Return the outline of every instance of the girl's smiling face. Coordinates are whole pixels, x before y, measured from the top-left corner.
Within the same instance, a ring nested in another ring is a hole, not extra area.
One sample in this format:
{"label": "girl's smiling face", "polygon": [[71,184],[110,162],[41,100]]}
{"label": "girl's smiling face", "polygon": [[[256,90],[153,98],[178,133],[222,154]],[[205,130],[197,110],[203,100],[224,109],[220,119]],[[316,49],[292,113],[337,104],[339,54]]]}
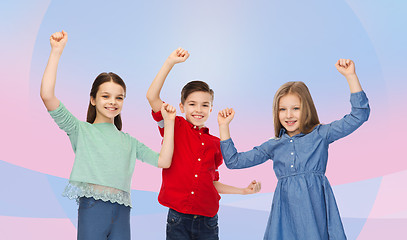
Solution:
{"label": "girl's smiling face", "polygon": [[96,109],[96,118],[94,123],[103,123],[105,122],[114,123],[114,118],[121,112],[125,95],[125,92],[122,86],[116,83],[112,82],[105,82],[99,86],[99,88],[95,98],[91,97],[91,103]]}
{"label": "girl's smiling face", "polygon": [[286,130],[288,135],[291,137],[300,133],[301,106],[301,101],[297,94],[288,94],[280,98],[279,105],[278,113],[279,115],[279,120],[281,124]]}

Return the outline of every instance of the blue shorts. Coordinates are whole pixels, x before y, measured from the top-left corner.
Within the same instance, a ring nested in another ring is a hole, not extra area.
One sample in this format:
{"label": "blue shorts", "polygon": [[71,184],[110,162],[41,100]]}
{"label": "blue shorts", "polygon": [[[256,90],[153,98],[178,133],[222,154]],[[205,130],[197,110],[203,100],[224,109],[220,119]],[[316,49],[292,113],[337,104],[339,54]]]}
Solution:
{"label": "blue shorts", "polygon": [[219,240],[218,234],[219,230],[218,225],[218,214],[213,217],[209,217],[198,215],[194,215],[181,213],[176,211],[172,209],[169,209],[167,220],[166,237],[167,240]]}
{"label": "blue shorts", "polygon": [[98,240],[102,239],[115,240],[130,240],[130,207],[116,203],[106,202],[92,198],[81,197],[79,200],[78,219],[78,223],[77,240]]}

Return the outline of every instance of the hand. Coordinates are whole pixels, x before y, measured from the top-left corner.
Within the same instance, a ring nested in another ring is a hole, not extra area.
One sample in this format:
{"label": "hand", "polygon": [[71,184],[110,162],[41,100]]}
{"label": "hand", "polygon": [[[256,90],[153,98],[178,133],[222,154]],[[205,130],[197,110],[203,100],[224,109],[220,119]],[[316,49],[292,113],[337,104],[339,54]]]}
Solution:
{"label": "hand", "polygon": [[56,32],[51,35],[50,40],[51,47],[53,51],[57,51],[61,54],[67,42],[68,38],[68,34],[64,31],[62,29],[62,32]]}
{"label": "hand", "polygon": [[249,186],[244,189],[244,193],[245,195],[248,194],[253,194],[259,192],[261,189],[261,182],[256,182],[258,181],[254,180],[249,184]]}
{"label": "hand", "polygon": [[180,47],[181,48],[176,49],[175,51],[171,53],[167,60],[168,61],[172,64],[175,64],[180,63],[186,61],[190,55],[187,50],[184,49]]}
{"label": "hand", "polygon": [[348,76],[356,74],[355,71],[355,65],[353,61],[349,59],[339,59],[335,65],[335,66],[337,69],[343,76],[348,77]]}
{"label": "hand", "polygon": [[235,110],[234,112],[233,108],[226,108],[220,111],[219,110],[218,117],[218,124],[221,125],[226,125],[230,124],[230,123],[233,119],[235,114]]}
{"label": "hand", "polygon": [[171,105],[167,103],[163,103],[161,109],[161,113],[164,119],[164,121],[167,120],[174,120],[176,116],[176,108]]}

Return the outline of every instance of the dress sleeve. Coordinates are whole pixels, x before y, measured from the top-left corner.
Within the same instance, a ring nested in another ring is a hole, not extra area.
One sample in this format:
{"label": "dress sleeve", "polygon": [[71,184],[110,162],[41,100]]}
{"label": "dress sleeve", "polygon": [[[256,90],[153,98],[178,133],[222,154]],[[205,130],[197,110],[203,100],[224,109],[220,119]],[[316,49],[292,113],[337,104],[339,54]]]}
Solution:
{"label": "dress sleeve", "polygon": [[363,123],[367,121],[370,113],[370,109],[368,99],[366,95],[363,91],[351,94],[350,100],[352,108],[350,113],[346,115],[341,119],[325,125],[321,125],[319,129],[320,134],[327,139],[328,143],[331,143],[350,134],[360,127]]}
{"label": "dress sleeve", "polygon": [[242,152],[238,153],[231,138],[220,142],[221,144],[221,150],[225,164],[230,169],[236,169],[247,168],[261,164],[268,160],[273,158],[271,141],[275,141],[272,139],[266,142],[259,146],[255,147],[251,150],[246,152]]}
{"label": "dress sleeve", "polygon": [[135,147],[136,151],[136,159],[156,167],[158,166],[158,163],[159,153],[154,151],[150,148],[136,139],[137,138],[132,138],[133,142],[133,147]]}

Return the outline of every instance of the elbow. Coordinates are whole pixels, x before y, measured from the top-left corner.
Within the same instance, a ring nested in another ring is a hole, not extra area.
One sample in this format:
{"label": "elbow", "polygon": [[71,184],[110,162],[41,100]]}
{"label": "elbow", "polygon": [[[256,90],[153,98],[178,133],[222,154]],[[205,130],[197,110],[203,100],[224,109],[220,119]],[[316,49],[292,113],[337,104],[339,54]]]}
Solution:
{"label": "elbow", "polygon": [[55,96],[52,96],[48,94],[46,94],[42,92],[40,92],[40,96],[44,104],[49,103],[47,102],[51,102],[54,97]]}
{"label": "elbow", "polygon": [[171,162],[173,161],[169,160],[171,161],[166,161],[160,158],[159,157],[158,166],[158,167],[163,169],[167,169],[171,167]]}
{"label": "elbow", "polygon": [[158,97],[154,95],[156,94],[154,94],[149,91],[147,91],[146,97],[149,102],[150,103],[154,102],[157,98]]}
{"label": "elbow", "polygon": [[150,102],[151,98],[151,93],[150,95],[149,91],[147,91],[146,97],[149,102]]}
{"label": "elbow", "polygon": [[366,115],[365,120],[366,122],[369,118],[370,114],[370,106],[367,110],[367,114]]}
{"label": "elbow", "polygon": [[370,108],[368,108],[364,111],[365,112],[357,117],[357,118],[359,121],[361,125],[367,121],[368,121],[370,114]]}
{"label": "elbow", "polygon": [[42,91],[40,91],[40,96],[43,102],[47,101],[49,98],[50,97],[46,97],[48,96]]}
{"label": "elbow", "polygon": [[46,90],[48,89],[43,89],[41,88],[40,92],[40,96],[43,102],[46,102],[51,101],[55,99],[55,95],[54,91]]}
{"label": "elbow", "polygon": [[167,169],[171,167],[171,164],[163,164],[158,166],[160,167],[158,168]]}
{"label": "elbow", "polygon": [[227,168],[230,169],[234,169],[238,168],[236,166],[236,161],[231,160],[233,159],[227,159],[229,160],[224,159],[224,162]]}

